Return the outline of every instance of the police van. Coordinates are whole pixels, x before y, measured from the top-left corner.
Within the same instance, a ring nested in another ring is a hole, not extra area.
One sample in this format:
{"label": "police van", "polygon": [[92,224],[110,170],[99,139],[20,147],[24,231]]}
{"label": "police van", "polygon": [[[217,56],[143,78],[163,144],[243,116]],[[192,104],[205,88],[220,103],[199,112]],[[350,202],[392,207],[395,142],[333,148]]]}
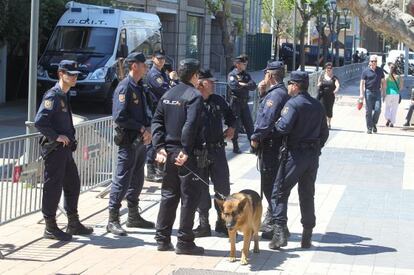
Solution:
{"label": "police van", "polygon": [[161,23],[159,17],[154,14],[121,10],[105,7],[78,3],[71,1],[66,4],[66,11],[59,20],[49,40],[46,48],[38,63],[38,93],[39,97],[57,82],[57,70],[59,62],[65,59],[78,61],[80,73],[78,77],[77,85],[69,91],[72,101],[91,101],[103,103],[104,111],[110,114],[112,107],[112,95],[120,79],[118,67],[118,61],[132,52],[140,51],[149,56],[154,52],[161,49]]}

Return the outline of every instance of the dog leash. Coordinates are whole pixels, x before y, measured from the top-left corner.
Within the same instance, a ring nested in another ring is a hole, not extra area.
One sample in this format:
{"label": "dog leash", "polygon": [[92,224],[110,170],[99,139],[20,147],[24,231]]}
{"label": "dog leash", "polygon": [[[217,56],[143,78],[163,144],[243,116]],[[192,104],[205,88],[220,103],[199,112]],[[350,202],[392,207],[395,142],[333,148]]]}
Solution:
{"label": "dog leash", "polygon": [[[199,179],[209,188],[209,183],[208,183],[203,179],[196,173],[187,166],[185,164],[181,165],[188,170]],[[225,200],[226,198],[226,196],[225,196],[219,192],[217,191],[214,192],[221,198],[219,199]]]}

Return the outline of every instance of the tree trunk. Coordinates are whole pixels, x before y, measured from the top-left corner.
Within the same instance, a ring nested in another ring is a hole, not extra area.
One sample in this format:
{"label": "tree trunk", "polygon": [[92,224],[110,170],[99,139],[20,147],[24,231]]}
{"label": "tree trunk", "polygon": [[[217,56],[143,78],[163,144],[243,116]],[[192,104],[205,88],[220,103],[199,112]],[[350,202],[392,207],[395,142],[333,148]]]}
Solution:
{"label": "tree trunk", "polygon": [[373,30],[387,34],[397,40],[403,41],[409,48],[414,48],[414,17],[407,13],[403,13],[399,8],[399,0],[386,0],[378,1],[375,3],[370,4],[368,0],[337,0],[338,6],[343,8],[347,8],[351,10],[353,14],[359,17],[362,23],[372,28]]}
{"label": "tree trunk", "polygon": [[305,71],[305,53],[304,48],[305,44],[305,35],[307,27],[308,20],[304,20],[302,23],[300,30],[300,61],[301,71]]}
{"label": "tree trunk", "polygon": [[232,58],[233,53],[234,49],[234,39],[232,36],[232,30],[233,28],[231,20],[229,20],[226,16],[224,11],[218,11],[215,16],[218,21],[222,34],[222,42],[225,60],[225,66],[226,64],[225,73],[227,74],[232,66],[233,65]]}

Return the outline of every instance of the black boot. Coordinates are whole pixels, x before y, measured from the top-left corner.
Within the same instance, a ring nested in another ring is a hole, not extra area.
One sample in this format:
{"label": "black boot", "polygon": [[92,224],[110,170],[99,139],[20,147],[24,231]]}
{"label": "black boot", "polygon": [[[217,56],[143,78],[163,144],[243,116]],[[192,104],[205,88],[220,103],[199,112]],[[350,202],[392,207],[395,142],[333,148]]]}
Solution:
{"label": "black boot", "polygon": [[204,253],[204,249],[205,248],[196,246],[194,243],[182,243],[178,242],[176,247],[175,252],[176,254],[195,255],[203,255]]}
{"label": "black boot", "polygon": [[206,237],[211,236],[211,228],[209,223],[208,214],[201,214],[200,212],[199,217],[200,223],[198,227],[197,228],[193,230],[193,233],[195,238]]}
{"label": "black boot", "polygon": [[45,218],[46,227],[44,233],[44,238],[48,239],[52,239],[62,241],[69,241],[72,239],[72,235],[67,233],[66,233],[58,228],[55,217],[51,218]]}
{"label": "black boot", "polygon": [[233,141],[233,153],[237,154],[241,154],[242,153],[239,147],[238,141],[236,140],[237,141]]}
{"label": "black boot", "polygon": [[129,227],[146,228],[151,229],[155,227],[155,224],[142,218],[139,213],[139,209],[138,206],[134,206],[136,207],[128,207],[128,217],[127,221],[126,226]]}
{"label": "black boot", "polygon": [[79,215],[77,214],[71,214],[69,215],[68,216],[68,224],[66,232],[72,235],[89,235],[93,233],[93,228],[91,227],[85,227],[79,220]]}
{"label": "black boot", "polygon": [[269,208],[268,207],[266,213],[265,218],[261,224],[260,229],[261,233],[262,232],[274,231],[273,230],[272,213],[271,212]]}
{"label": "black boot", "polygon": [[311,241],[313,229],[305,229],[304,227],[302,234],[301,247],[304,248],[310,248],[311,246]]}
{"label": "black boot", "polygon": [[107,232],[110,232],[115,235],[122,236],[126,236],[127,234],[125,230],[121,227],[119,219],[119,209],[110,209],[109,212],[109,219],[107,227]]}
{"label": "black boot", "polygon": [[172,243],[170,242],[157,241],[157,250],[160,251],[173,251],[174,249],[174,247]]}
{"label": "black boot", "polygon": [[228,230],[223,219],[219,218],[218,218],[215,225],[215,232],[218,233],[223,234],[228,237]]}
{"label": "black boot", "polygon": [[286,226],[275,224],[274,226],[274,230],[272,239],[269,244],[269,248],[273,250],[280,249],[280,247],[288,246],[287,245],[287,233]]}
{"label": "black boot", "polygon": [[157,174],[156,171],[155,166],[152,164],[147,164],[147,171],[146,175],[145,180],[153,182],[162,182],[162,177]]}

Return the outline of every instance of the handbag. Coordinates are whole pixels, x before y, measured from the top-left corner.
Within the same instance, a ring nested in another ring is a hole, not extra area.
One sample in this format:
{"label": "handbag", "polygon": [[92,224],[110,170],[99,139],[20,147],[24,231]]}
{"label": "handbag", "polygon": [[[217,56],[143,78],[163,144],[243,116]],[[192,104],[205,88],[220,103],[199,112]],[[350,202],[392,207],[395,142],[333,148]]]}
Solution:
{"label": "handbag", "polygon": [[[399,85],[396,80],[391,73],[391,76],[393,79],[395,83],[399,90]],[[400,104],[402,100],[402,97],[400,92],[398,92],[399,98],[398,104],[399,103]]]}

